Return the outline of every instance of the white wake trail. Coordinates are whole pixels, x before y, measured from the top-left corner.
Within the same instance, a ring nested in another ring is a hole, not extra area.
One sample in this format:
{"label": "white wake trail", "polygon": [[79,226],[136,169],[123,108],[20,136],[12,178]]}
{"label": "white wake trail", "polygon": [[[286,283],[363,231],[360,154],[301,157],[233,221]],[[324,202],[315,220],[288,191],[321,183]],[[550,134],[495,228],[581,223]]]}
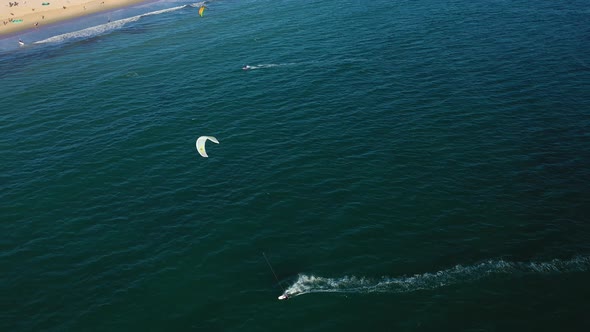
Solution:
{"label": "white wake trail", "polygon": [[277,67],[290,66],[298,65],[295,63],[275,63],[277,64],[271,63],[273,64],[258,64],[249,66],[249,68],[250,70],[265,69]]}
{"label": "white wake trail", "polygon": [[578,257],[567,260],[556,259],[545,262],[512,262],[501,260],[490,260],[474,265],[467,266],[457,265],[452,268],[432,273],[417,274],[412,276],[371,278],[352,276],[346,276],[338,278],[328,278],[319,276],[300,274],[296,282],[286,289],[285,294],[290,297],[313,293],[400,293],[432,289],[462,283],[471,282],[494,275],[515,275],[536,274],[545,275],[562,273],[583,272],[590,270],[590,257]]}

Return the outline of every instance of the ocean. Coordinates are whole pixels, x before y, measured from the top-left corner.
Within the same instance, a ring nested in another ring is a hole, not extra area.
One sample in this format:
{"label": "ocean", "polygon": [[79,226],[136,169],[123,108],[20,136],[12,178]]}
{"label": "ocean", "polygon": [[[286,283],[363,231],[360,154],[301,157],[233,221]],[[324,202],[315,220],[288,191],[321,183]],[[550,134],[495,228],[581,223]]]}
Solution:
{"label": "ocean", "polygon": [[[587,1],[347,0],[223,0],[207,2],[203,18],[196,14],[200,3],[159,1],[0,39],[0,331],[587,331],[590,327],[590,38],[590,7]],[[214,135],[220,144],[206,143],[208,158],[201,157],[194,146],[197,137]],[[289,300],[276,299],[286,291]],[[18,37],[28,44],[18,48]]]}

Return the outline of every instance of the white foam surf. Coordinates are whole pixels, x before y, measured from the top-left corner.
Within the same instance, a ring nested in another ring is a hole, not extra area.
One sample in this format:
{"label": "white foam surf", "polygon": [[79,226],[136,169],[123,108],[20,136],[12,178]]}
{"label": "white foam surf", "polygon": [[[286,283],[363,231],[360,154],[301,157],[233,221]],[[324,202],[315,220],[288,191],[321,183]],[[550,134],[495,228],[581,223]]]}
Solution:
{"label": "white foam surf", "polygon": [[467,266],[457,265],[451,268],[432,273],[417,274],[412,276],[371,278],[352,276],[346,276],[338,278],[329,278],[312,275],[300,274],[296,282],[286,289],[285,294],[290,297],[313,293],[400,293],[433,289],[456,284],[470,282],[495,275],[542,274],[553,274],[586,271],[590,270],[590,257],[576,257],[569,260],[562,260],[556,259],[545,262],[512,262],[501,260],[490,260],[474,265]]}
{"label": "white foam surf", "polygon": [[137,21],[144,17],[172,12],[189,7],[197,7],[203,5],[205,2],[196,3],[178,6],[159,10],[138,15],[131,17],[110,22],[76,31],[58,35],[34,42],[34,44],[58,43],[74,39],[82,39],[96,36],[104,34],[121,28],[129,23]]}

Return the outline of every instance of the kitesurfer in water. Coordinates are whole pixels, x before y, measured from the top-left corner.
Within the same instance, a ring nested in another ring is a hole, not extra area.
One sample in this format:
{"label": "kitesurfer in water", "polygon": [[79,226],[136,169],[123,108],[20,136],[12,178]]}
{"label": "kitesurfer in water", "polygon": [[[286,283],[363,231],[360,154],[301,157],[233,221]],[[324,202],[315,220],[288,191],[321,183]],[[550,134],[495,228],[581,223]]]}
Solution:
{"label": "kitesurfer in water", "polygon": [[244,65],[242,69],[244,70],[248,70],[252,68],[248,65]]}

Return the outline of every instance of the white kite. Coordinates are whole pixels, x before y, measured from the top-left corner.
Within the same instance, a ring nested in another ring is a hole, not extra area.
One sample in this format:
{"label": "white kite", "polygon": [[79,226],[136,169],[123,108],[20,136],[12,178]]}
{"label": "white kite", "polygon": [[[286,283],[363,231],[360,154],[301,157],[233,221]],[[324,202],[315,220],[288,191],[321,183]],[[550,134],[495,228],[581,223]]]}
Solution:
{"label": "white kite", "polygon": [[202,157],[208,157],[208,156],[205,149],[205,144],[207,140],[209,140],[219,145],[219,141],[214,137],[210,136],[202,136],[197,139],[196,143],[196,147],[199,153]]}

